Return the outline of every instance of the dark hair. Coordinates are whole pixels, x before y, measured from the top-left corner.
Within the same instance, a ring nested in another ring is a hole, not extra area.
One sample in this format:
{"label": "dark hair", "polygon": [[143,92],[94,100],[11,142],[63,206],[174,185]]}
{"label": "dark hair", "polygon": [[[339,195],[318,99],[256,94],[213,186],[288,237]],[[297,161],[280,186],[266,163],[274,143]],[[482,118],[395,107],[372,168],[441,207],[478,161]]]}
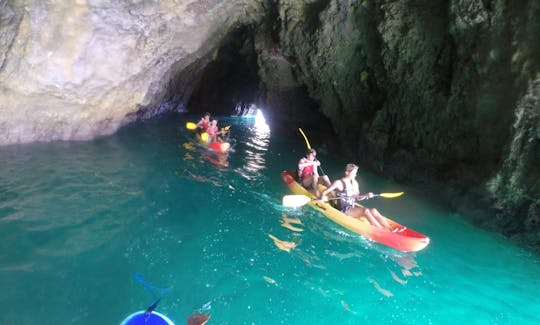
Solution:
{"label": "dark hair", "polygon": [[316,150],[312,148],[310,150],[309,148],[306,152],[306,156],[310,155],[312,153],[316,155]]}
{"label": "dark hair", "polygon": [[346,165],[345,171],[348,172],[353,170],[354,169],[358,169],[359,167],[355,164],[350,163]]}

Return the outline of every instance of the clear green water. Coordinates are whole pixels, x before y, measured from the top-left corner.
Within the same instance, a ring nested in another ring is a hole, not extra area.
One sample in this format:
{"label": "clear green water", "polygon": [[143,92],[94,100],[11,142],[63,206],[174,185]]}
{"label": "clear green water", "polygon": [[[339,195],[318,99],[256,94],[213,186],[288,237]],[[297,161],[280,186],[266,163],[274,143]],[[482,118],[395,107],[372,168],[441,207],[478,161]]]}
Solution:
{"label": "clear green water", "polygon": [[[433,242],[422,252],[403,253],[369,242],[350,233],[307,207],[293,210],[280,206],[281,197],[288,193],[278,175],[283,168],[293,168],[305,145],[301,137],[285,138],[266,133],[255,127],[253,119],[231,118],[222,121],[222,125],[230,125],[235,146],[228,158],[228,166],[214,165],[207,153],[194,145],[184,127],[187,116],[171,115],[126,127],[115,135],[88,142],[61,142],[0,147],[0,324],[117,324],[130,313],[145,308],[153,297],[132,275],[137,272],[153,285],[170,288],[157,309],[182,325],[193,311],[211,312],[211,324],[540,324],[540,258],[515,246],[503,237],[474,228],[458,216],[437,207],[408,188],[360,171],[360,186],[373,192],[406,191],[402,198],[371,200],[370,204],[401,223],[430,236]],[[319,156],[331,177],[337,177],[345,163],[320,152]],[[284,216],[301,219],[303,232],[296,232],[280,225]],[[269,235],[299,244],[289,253],[277,248]]]}

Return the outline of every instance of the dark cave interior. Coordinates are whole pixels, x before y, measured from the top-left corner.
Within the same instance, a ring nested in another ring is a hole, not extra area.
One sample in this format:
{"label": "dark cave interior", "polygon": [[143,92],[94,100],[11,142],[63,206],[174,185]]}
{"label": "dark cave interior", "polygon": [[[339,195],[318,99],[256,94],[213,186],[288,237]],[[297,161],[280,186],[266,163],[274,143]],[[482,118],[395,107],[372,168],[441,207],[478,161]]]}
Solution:
{"label": "dark cave interior", "polygon": [[238,29],[232,34],[218,51],[215,59],[206,67],[200,80],[193,92],[187,105],[188,111],[200,113],[208,111],[216,115],[228,115],[235,114],[237,108],[247,109],[251,104],[256,102],[259,94],[259,78],[257,72],[257,56],[254,48],[253,39],[249,30],[246,26]]}
{"label": "dark cave interior", "polygon": [[185,110],[190,113],[202,115],[206,111],[215,116],[245,115],[253,104],[262,110],[267,122],[274,132],[286,135],[296,135],[299,127],[308,130],[312,130],[314,141],[334,141],[335,136],[329,120],[319,111],[319,103],[309,97],[307,89],[303,86],[295,88],[282,90],[268,90],[258,76],[258,54],[255,48],[254,34],[249,27],[244,26],[237,29],[229,35],[217,52],[211,62],[204,66],[202,73],[189,96]]}

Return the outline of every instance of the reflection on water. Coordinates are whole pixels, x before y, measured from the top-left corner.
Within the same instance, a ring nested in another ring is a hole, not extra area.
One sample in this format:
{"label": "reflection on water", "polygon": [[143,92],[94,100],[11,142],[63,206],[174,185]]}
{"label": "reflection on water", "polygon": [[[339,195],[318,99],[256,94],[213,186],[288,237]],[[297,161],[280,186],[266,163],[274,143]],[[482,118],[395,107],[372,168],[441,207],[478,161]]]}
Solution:
{"label": "reflection on water", "polygon": [[[204,159],[214,165],[219,168],[225,168],[229,166],[228,157],[229,153],[227,152],[223,153],[214,151],[203,146],[199,145],[192,141],[189,141],[182,144],[182,145],[185,150],[184,157],[184,161],[188,162],[190,161],[196,164],[199,163],[204,163]],[[199,159],[195,158],[199,156]]]}
{"label": "reflection on water", "polygon": [[270,138],[270,129],[264,118],[261,111],[258,110],[254,120],[253,126],[249,128],[248,138],[246,140],[246,148],[243,153],[245,160],[245,162],[242,168],[239,172],[242,176],[248,179],[253,179],[253,174],[257,175],[260,171],[266,167],[266,160],[265,155],[267,151]]}
{"label": "reflection on water", "polygon": [[228,157],[228,152],[224,153],[216,152],[210,150],[206,150],[208,151],[203,152],[203,154],[209,162],[210,162],[217,167],[225,168],[229,166]]}
{"label": "reflection on water", "polygon": [[219,182],[219,181],[212,177],[208,177],[197,175],[194,174],[186,169],[185,168],[180,176],[186,178],[195,180],[202,183],[209,183],[213,185],[213,186],[220,187],[224,185]]}

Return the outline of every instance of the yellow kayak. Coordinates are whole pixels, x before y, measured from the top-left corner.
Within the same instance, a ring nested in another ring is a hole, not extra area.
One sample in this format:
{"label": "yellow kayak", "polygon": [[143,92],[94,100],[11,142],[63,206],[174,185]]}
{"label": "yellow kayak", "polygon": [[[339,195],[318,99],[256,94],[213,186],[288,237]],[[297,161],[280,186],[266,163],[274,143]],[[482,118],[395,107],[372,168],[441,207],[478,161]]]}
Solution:
{"label": "yellow kayak", "polygon": [[390,219],[386,218],[387,222],[391,225],[392,229],[400,230],[395,232],[371,225],[365,217],[355,218],[349,216],[335,208],[327,202],[320,200],[311,192],[302,187],[295,179],[295,173],[290,171],[282,171],[281,176],[282,180],[294,194],[304,195],[312,199],[307,204],[325,215],[326,217],[349,230],[368,238],[374,241],[401,251],[413,252],[422,250],[429,244],[430,240],[427,236],[405,227]]}

